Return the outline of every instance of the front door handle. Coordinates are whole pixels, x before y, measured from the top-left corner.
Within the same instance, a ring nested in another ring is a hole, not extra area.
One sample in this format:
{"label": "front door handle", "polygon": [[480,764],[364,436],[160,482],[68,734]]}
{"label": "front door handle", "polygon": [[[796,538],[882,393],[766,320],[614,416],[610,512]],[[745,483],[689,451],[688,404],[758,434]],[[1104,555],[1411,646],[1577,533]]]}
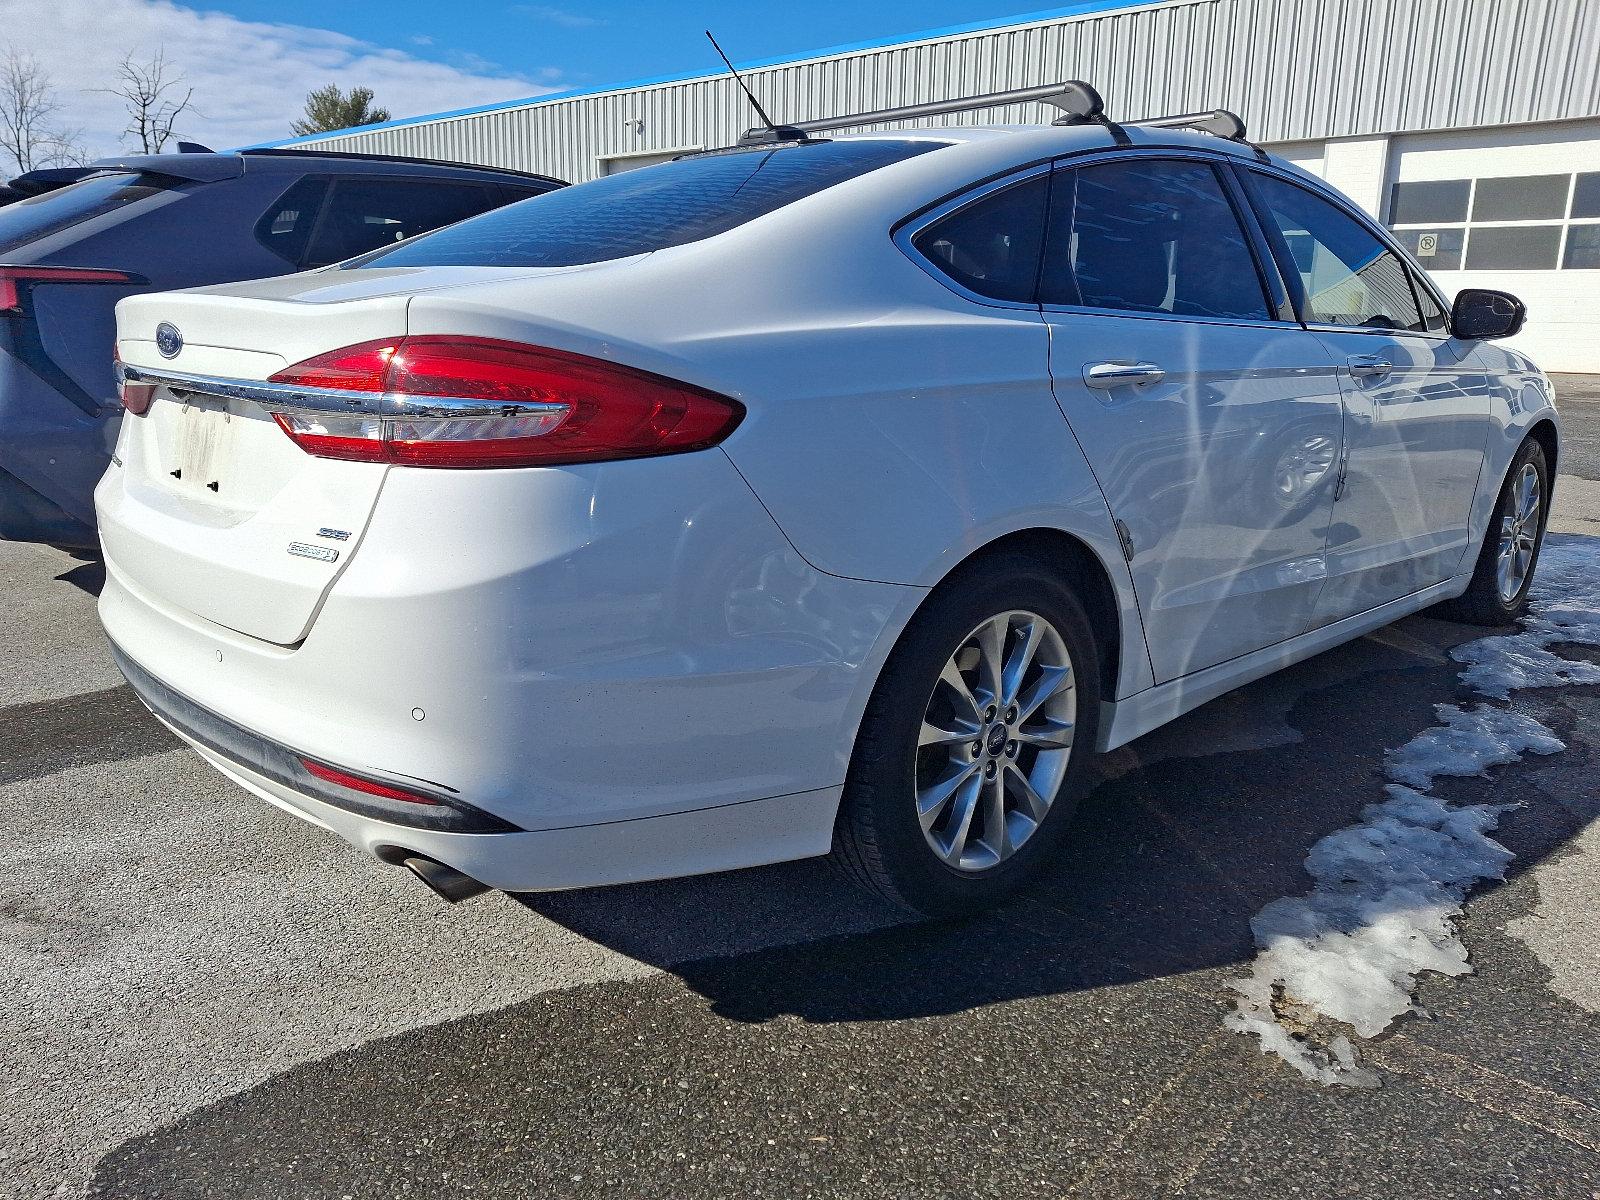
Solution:
{"label": "front door handle", "polygon": [[1107,361],[1088,364],[1084,367],[1083,376],[1085,383],[1092,388],[1109,389],[1128,384],[1153,384],[1161,381],[1165,375],[1164,370],[1155,364],[1147,362],[1121,361]]}
{"label": "front door handle", "polygon": [[1388,375],[1393,369],[1393,362],[1376,355],[1362,355],[1349,358],[1349,371],[1354,378],[1380,378]]}

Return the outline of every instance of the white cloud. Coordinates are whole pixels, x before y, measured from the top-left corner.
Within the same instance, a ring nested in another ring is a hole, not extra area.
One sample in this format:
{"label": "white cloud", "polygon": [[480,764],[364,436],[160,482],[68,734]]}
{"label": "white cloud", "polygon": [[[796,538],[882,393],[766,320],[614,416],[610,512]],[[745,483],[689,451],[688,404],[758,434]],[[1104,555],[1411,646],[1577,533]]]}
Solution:
{"label": "white cloud", "polygon": [[82,143],[91,153],[108,154],[126,148],[121,100],[98,91],[113,78],[118,60],[127,51],[142,59],[163,48],[168,62],[194,90],[195,116],[180,119],[177,135],[220,148],[290,137],[290,122],[301,115],[306,92],[329,83],[373,88],[376,103],[397,118],[547,93],[554,87],[505,71],[470,55],[446,64],[328,30],[295,25],[254,22],[161,0],[0,0],[0,25],[18,50],[35,55],[50,74],[62,106],[58,123],[83,130]]}

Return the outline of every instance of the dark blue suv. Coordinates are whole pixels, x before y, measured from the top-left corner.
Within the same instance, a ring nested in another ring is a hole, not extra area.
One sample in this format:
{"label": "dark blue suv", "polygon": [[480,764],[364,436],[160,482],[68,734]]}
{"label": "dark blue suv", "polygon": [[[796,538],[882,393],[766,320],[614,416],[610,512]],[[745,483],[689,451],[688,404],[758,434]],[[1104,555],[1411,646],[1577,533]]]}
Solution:
{"label": "dark blue suv", "polygon": [[559,180],[514,171],[387,156],[267,149],[126,157],[101,161],[76,183],[0,206],[0,537],[82,549],[96,547],[92,493],[115,443],[121,413],[113,369],[115,303],[127,295],[285,274],[330,264],[563,185]]}

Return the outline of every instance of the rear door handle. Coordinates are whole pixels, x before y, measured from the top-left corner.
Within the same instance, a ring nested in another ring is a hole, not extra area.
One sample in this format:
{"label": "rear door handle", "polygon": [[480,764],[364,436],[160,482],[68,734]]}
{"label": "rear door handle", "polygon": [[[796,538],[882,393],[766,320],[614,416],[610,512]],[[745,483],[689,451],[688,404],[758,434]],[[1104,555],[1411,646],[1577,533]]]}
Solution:
{"label": "rear door handle", "polygon": [[1375,355],[1363,355],[1349,358],[1349,371],[1354,378],[1380,378],[1388,375],[1393,369],[1393,362]]}
{"label": "rear door handle", "polygon": [[1083,376],[1085,383],[1092,388],[1109,389],[1128,384],[1153,384],[1164,379],[1165,371],[1155,364],[1147,362],[1119,361],[1106,361],[1088,364],[1084,367]]}

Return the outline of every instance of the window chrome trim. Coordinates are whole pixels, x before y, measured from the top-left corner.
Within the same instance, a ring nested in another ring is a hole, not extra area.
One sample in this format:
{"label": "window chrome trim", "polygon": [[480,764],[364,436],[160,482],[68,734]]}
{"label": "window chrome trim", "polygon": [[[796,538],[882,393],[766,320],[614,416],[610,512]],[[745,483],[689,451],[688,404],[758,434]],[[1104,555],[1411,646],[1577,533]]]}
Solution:
{"label": "window chrome trim", "polygon": [[518,401],[500,402],[388,392],[380,393],[312,387],[272,381],[245,380],[118,364],[118,380],[164,387],[181,396],[187,394],[253,402],[271,411],[405,419],[493,417],[567,411],[568,405],[555,402]]}

